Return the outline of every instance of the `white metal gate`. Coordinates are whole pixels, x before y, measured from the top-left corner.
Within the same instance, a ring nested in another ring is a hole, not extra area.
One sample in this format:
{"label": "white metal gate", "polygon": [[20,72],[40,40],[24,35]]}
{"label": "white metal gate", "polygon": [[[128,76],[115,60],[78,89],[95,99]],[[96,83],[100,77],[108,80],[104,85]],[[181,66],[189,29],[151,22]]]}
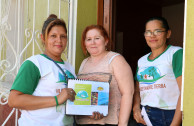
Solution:
{"label": "white metal gate", "polygon": [[[75,36],[76,24],[77,0],[0,0],[0,105],[6,105],[8,101],[9,90],[14,80],[20,66],[23,61],[27,58],[33,55],[38,54],[42,52],[42,45],[40,40],[41,28],[44,21],[48,16],[48,15],[52,13],[56,14],[59,18],[63,18],[68,26],[68,48],[63,57],[67,60],[75,67],[75,49],[76,41]],[[16,114],[15,125],[17,126],[18,110],[14,108],[6,119],[2,125],[3,126],[5,125],[13,113],[16,110]]]}

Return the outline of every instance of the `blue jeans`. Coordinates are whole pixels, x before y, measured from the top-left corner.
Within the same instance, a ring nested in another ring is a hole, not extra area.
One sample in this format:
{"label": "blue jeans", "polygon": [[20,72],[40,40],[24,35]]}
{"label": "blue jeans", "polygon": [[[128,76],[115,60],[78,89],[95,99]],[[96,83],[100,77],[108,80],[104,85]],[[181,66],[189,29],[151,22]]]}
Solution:
{"label": "blue jeans", "polygon": [[[171,123],[175,113],[175,110],[164,110],[160,109],[147,106],[145,106],[145,109],[150,120],[153,126],[170,126]],[[139,124],[139,126],[144,126],[141,124]]]}

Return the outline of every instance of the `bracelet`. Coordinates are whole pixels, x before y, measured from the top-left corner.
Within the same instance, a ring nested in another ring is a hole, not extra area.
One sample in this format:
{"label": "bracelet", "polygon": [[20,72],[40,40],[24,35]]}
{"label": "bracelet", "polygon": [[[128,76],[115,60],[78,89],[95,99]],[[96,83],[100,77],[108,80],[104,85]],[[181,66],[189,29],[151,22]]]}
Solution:
{"label": "bracelet", "polygon": [[60,105],[58,103],[58,101],[57,96],[54,96],[56,102],[56,106]]}

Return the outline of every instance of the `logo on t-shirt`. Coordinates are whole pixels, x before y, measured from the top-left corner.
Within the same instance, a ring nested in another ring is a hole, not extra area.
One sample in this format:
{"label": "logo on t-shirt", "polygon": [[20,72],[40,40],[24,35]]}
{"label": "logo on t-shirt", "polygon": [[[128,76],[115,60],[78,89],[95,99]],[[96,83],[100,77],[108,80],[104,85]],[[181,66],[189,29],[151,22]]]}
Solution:
{"label": "logo on t-shirt", "polygon": [[[59,75],[59,81],[56,83],[64,82],[66,86],[67,84],[67,79],[64,75],[59,72],[58,77]],[[66,74],[68,78],[75,79],[74,75],[70,72],[67,70],[66,69],[65,74]]]}
{"label": "logo on t-shirt", "polygon": [[137,75],[137,79],[140,83],[141,84],[152,84],[156,82],[158,80],[165,76],[166,75],[161,75],[161,72],[160,71],[157,67],[153,66],[149,66],[151,67],[146,67],[139,69]]}

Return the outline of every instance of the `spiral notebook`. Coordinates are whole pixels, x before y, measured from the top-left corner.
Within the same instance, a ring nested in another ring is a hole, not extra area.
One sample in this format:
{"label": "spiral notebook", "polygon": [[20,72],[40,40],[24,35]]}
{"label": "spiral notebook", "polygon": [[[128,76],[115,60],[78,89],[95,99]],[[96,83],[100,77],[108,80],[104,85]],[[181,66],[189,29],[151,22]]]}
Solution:
{"label": "spiral notebook", "polygon": [[68,79],[68,88],[73,88],[76,93],[75,99],[73,102],[69,100],[67,100],[66,105],[66,114],[73,115],[92,115],[93,112],[96,111],[103,113],[104,116],[107,116],[108,114],[109,93],[109,83],[107,82],[91,81],[87,80],[73,79]]}

